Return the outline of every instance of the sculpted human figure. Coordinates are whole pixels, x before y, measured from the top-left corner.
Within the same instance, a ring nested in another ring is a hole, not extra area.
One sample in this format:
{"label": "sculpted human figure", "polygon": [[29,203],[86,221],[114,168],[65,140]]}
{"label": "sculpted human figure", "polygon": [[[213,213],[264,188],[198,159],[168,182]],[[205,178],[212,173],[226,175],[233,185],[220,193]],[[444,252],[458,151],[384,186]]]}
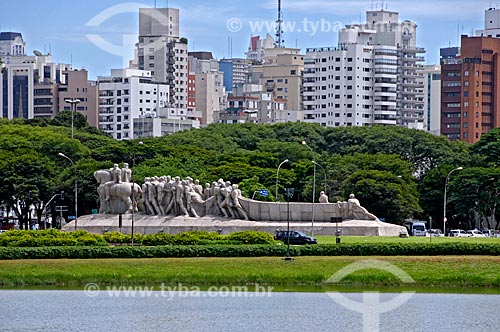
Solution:
{"label": "sculpted human figure", "polygon": [[350,194],[349,199],[347,203],[348,211],[350,217],[356,219],[362,220],[366,220],[368,218],[373,220],[377,220],[377,217],[370,213],[364,208],[360,205],[360,203],[358,199],[356,199],[354,194]]}
{"label": "sculpted human figure", "polygon": [[111,181],[106,182],[105,185],[105,200],[108,201],[110,200],[110,189],[114,184],[121,183],[122,181],[122,172],[118,164],[114,164],[114,167],[110,170],[111,176]]}
{"label": "sculpted human figure", "polygon": [[147,182],[148,188],[148,199],[150,203],[150,204],[153,208],[153,215],[156,215],[161,214],[161,211],[158,204],[158,199],[157,186],[158,182],[156,177],[152,177],[148,183]]}
{"label": "sculpted human figure", "polygon": [[232,186],[232,190],[230,194],[231,200],[231,207],[235,209],[240,215],[244,220],[249,220],[248,216],[245,211],[241,205],[238,198],[242,197],[241,190],[240,191],[238,185],[234,184]]}
{"label": "sculpted human figure", "polygon": [[151,204],[149,200],[150,179],[149,177],[148,177],[143,181],[145,181],[142,187],[143,194],[142,195],[141,201],[143,205],[146,214],[150,215],[154,215],[155,214],[154,209]]}
{"label": "sculpted human figure", "polygon": [[164,190],[166,178],[165,176],[161,176],[158,180],[153,182],[155,185],[156,183],[157,200],[159,208],[161,215],[166,215],[164,208],[165,192]]}
{"label": "sculpted human figure", "polygon": [[210,183],[205,183],[205,188],[204,188],[202,197],[206,200],[213,196]]}
{"label": "sculpted human figure", "polygon": [[322,204],[329,203],[328,198],[328,196],[324,193],[326,192],[322,191],[320,192],[319,203],[324,203]]}
{"label": "sculpted human figure", "polygon": [[185,184],[183,180],[184,188],[184,197],[187,211],[190,216],[197,218],[199,217],[192,204],[193,200],[193,195],[197,195],[197,194],[194,190],[194,188],[187,183],[187,181],[186,180]]}
{"label": "sculpted human figure", "polygon": [[221,209],[228,212],[230,218],[235,218],[230,208],[231,206],[231,196],[230,194],[232,190],[231,183],[232,182],[227,181],[226,183],[222,185],[220,192],[221,192],[221,196],[223,199],[221,203],[220,204]]}
{"label": "sculpted human figure", "polygon": [[129,167],[129,165],[128,163],[124,163],[124,167],[121,170],[121,181],[126,183],[130,183],[132,178],[132,171]]}
{"label": "sculpted human figure", "polygon": [[176,177],[172,189],[175,199],[175,204],[176,210],[186,216],[190,216],[184,204],[184,186],[182,182],[180,181],[180,177]]}
{"label": "sculpted human figure", "polygon": [[200,182],[197,178],[194,182],[193,188],[196,193],[203,197],[204,193],[203,192],[203,188],[201,184],[200,186]]}
{"label": "sculpted human figure", "polygon": [[175,214],[176,213],[172,211],[174,207],[175,202],[174,195],[172,189],[172,187],[174,183],[170,175],[168,175],[165,180],[164,187],[164,209],[165,215],[169,215],[171,213]]}

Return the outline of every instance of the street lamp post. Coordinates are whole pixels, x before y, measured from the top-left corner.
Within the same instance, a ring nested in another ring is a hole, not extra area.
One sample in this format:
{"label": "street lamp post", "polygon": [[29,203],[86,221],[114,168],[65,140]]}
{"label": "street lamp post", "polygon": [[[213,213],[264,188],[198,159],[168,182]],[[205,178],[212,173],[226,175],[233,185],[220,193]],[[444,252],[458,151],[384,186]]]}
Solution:
{"label": "street lamp post", "polygon": [[[132,205],[131,227],[131,244],[134,245],[134,221],[135,209],[137,205],[135,194],[134,174],[135,170],[135,161],[136,153],[134,148],[134,151],[132,163],[132,167],[131,180],[132,184],[131,185]],[[138,144],[142,145],[144,144],[141,140]]]}
{"label": "street lamp post", "polygon": [[324,193],[327,194],[327,179],[326,170],[323,166],[318,163],[314,161],[312,162],[317,166],[318,166],[323,169],[324,175]]}
{"label": "street lamp post", "polygon": [[315,210],[315,199],[316,191],[315,193],[316,187],[316,164],[318,164],[314,161],[316,160],[314,150],[304,141],[302,141],[303,146],[304,145],[312,152],[313,156],[313,166],[314,164],[313,171],[313,189],[312,208],[312,215],[311,232],[311,236],[315,235],[314,234],[314,230]]}
{"label": "street lamp post", "polygon": [[77,177],[77,173],[76,166],[72,159],[62,153],[58,153],[59,156],[64,158],[70,161],[73,166],[75,170],[75,190],[74,188],[75,194],[74,202],[75,206],[75,231],[77,231],[77,227],[78,209],[78,203],[77,205],[78,200],[78,196]]}
{"label": "street lamp post", "polygon": [[444,191],[444,195],[443,218],[443,234],[446,235],[446,224],[447,220],[446,215],[447,195],[447,187],[449,180],[450,175],[455,171],[462,170],[463,168],[464,167],[459,167],[454,169],[449,172],[446,178]]}
{"label": "street lamp post", "polygon": [[279,171],[282,165],[289,162],[288,158],[287,160],[286,158],[284,161],[279,164],[277,171],[276,180],[275,197],[275,202],[278,202],[278,191],[279,175]]}
{"label": "street lamp post", "polygon": [[72,99],[65,99],[65,102],[71,105],[71,127],[72,131],[71,137],[73,140],[74,136],[74,112],[76,112],[76,105],[80,103],[81,102],[80,99],[74,98],[70,98]]}

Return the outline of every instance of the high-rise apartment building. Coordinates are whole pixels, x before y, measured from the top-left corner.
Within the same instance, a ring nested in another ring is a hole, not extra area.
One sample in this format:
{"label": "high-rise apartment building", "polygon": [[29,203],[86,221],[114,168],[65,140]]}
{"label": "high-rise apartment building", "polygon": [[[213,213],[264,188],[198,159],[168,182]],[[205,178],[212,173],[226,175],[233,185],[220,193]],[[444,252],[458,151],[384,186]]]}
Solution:
{"label": "high-rise apartment building", "polygon": [[[134,69],[119,69],[115,70],[111,70],[111,76],[107,77],[100,77],[98,80],[99,96],[99,128],[109,134],[114,138],[120,140],[148,136],[152,136],[154,123],[146,119],[153,119],[159,117],[159,113],[167,107],[169,100],[169,87],[167,84],[154,82],[150,71],[146,71]],[[152,133],[148,135],[145,133]]]}
{"label": "high-rise apartment building", "polygon": [[365,24],[349,25],[339,32],[339,45],[335,47],[313,48],[307,50],[304,68],[304,113],[305,121],[318,123],[324,126],[367,126],[376,124],[383,125],[396,125],[419,129],[424,129],[424,77],[422,73],[424,58],[420,55],[426,51],[416,46],[416,35],[417,25],[410,21],[399,22],[399,14],[390,10],[367,11]]}
{"label": "high-rise apartment building", "polygon": [[219,113],[225,108],[226,100],[226,93],[224,85],[224,73],[219,70],[219,62],[213,57],[211,52],[189,52],[189,68],[195,75],[195,88],[196,110],[201,113],[201,124],[207,125],[218,121]]}
{"label": "high-rise apartment building", "polygon": [[170,95],[169,106],[175,108],[182,109],[187,111],[188,95],[188,42],[186,38],[181,38],[179,31],[180,20],[179,13],[179,9],[171,8],[141,8],[139,11],[139,42],[137,45],[138,69],[150,71],[154,81],[167,84],[170,88]]}
{"label": "high-rise apartment building", "polygon": [[20,118],[28,119],[37,118],[47,118],[54,117],[61,109],[61,105],[59,105],[58,88],[60,84],[66,84],[66,76],[63,74],[71,69],[71,65],[54,63],[50,54],[44,55],[37,51],[34,56],[18,55],[11,55],[0,76],[0,117],[9,119]]}
{"label": "high-rise apartment building", "polygon": [[462,118],[461,103],[462,86],[461,77],[461,70],[460,47],[449,47],[440,49],[441,61],[441,134],[452,140],[461,140],[461,116]]}
{"label": "high-rise apartment building", "polygon": [[82,114],[86,118],[88,123],[94,127],[98,127],[98,117],[99,103],[97,82],[88,80],[88,71],[84,69],[72,70],[62,73],[65,77],[65,84],[60,84],[58,88],[58,102],[60,106],[60,110],[65,110],[72,111],[71,105],[65,102],[67,99],[78,99],[80,102],[76,106],[76,111]]}
{"label": "high-rise apartment building", "polygon": [[219,68],[224,74],[224,85],[227,93],[231,93],[234,88],[247,82],[250,65],[248,60],[244,59],[223,59],[219,61]]}
{"label": "high-rise apartment building", "polygon": [[500,96],[496,88],[500,83],[500,38],[490,37],[475,37],[461,36],[461,52],[459,62],[443,66],[442,75],[442,134],[451,139],[464,141],[472,144],[477,142],[483,134],[494,128],[500,127]]}
{"label": "high-rise apartment building", "polygon": [[425,130],[435,135],[440,135],[441,131],[441,65],[425,65],[423,70],[424,80],[424,91],[425,95],[424,100],[424,126]]}

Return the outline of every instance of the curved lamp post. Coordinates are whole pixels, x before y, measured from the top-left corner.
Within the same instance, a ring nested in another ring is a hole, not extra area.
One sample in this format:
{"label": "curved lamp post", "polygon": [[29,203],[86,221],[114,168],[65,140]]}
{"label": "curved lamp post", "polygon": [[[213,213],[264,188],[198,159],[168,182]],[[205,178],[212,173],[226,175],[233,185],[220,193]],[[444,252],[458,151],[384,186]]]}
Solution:
{"label": "curved lamp post", "polygon": [[446,215],[447,195],[447,187],[449,180],[450,175],[455,171],[462,170],[463,170],[463,167],[459,167],[454,169],[449,172],[446,178],[444,191],[444,195],[443,218],[443,234],[446,235],[446,224],[447,220]]}
{"label": "curved lamp post", "polygon": [[62,153],[58,153],[58,156],[62,157],[70,161],[73,166],[75,170],[75,212],[75,231],[77,231],[77,220],[78,216],[77,203],[78,198],[77,191],[78,191],[77,184],[77,173],[76,166],[72,159],[68,157]]}
{"label": "curved lamp post", "polygon": [[313,236],[314,232],[315,209],[315,199],[316,191],[315,193],[316,185],[316,166],[317,164],[315,160],[315,153],[313,149],[305,142],[307,141],[302,141],[303,146],[304,145],[312,152],[313,156],[313,161],[312,161],[314,166],[313,169],[313,188],[312,207],[312,215],[311,232],[311,236]]}
{"label": "curved lamp post", "polygon": [[74,112],[76,112],[76,105],[80,103],[81,102],[80,99],[74,98],[70,99],[65,99],[65,102],[71,105],[71,127],[72,131],[71,137],[73,140],[74,136]]}
{"label": "curved lamp post", "polygon": [[278,202],[278,189],[279,175],[279,171],[282,165],[289,162],[289,161],[290,160],[286,159],[282,162],[281,162],[279,166],[278,166],[276,178],[276,182],[275,197],[275,202]]}

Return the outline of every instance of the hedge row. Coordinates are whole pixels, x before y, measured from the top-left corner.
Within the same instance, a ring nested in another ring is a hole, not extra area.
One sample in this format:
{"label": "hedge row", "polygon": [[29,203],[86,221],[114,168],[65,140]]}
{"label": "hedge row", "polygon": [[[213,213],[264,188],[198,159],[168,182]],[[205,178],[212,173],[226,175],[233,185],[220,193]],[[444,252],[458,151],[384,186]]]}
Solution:
{"label": "hedge row", "polygon": [[[135,247],[122,246],[114,247],[58,247],[30,248],[12,247],[0,248],[0,260],[27,259],[60,259],[64,258],[75,259],[118,258],[171,258],[194,257],[278,257],[286,255],[287,247],[283,245],[261,245],[245,246],[239,245],[233,246],[213,245],[211,246],[163,246],[149,247],[145,246]],[[333,245],[295,246],[291,247],[291,256],[415,256],[478,255],[496,256],[500,255],[500,245],[494,244],[460,243],[447,243],[445,244],[350,244]]]}
{"label": "hedge row", "polygon": [[[0,247],[43,247],[66,246],[107,246],[108,243],[115,244],[126,244],[131,243],[131,235],[114,232],[109,232],[102,235],[89,233],[85,231],[69,232],[61,232],[54,229],[41,231],[9,231],[0,235]],[[148,246],[169,245],[232,245],[251,244],[270,245],[275,243],[272,235],[265,232],[246,231],[233,233],[228,235],[198,231],[186,232],[174,235],[165,233],[142,235],[137,233],[134,237],[134,243]]]}
{"label": "hedge row", "polygon": [[102,235],[93,234],[86,231],[66,232],[62,232],[55,229],[50,229],[48,230],[37,231],[29,230],[14,230],[3,233],[0,236],[0,247],[35,247],[58,246],[107,246],[107,243]]}

